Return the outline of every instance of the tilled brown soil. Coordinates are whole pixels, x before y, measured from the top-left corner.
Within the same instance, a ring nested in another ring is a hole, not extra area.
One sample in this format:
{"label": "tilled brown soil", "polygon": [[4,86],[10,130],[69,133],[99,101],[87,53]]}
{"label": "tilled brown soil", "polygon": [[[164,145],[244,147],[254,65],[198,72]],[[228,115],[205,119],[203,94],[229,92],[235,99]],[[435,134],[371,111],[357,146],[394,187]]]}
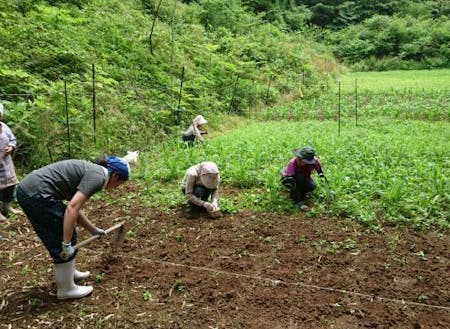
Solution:
{"label": "tilled brown soil", "polygon": [[[418,232],[386,226],[383,233],[370,233],[346,220],[329,218],[309,219],[300,213],[293,216],[270,213],[241,212],[215,220],[203,219],[187,220],[181,208],[172,210],[151,209],[140,206],[107,205],[102,201],[90,201],[85,212],[96,225],[106,228],[121,220],[126,220],[127,235],[124,245],[116,251],[111,250],[108,238],[98,240],[80,251],[77,258],[78,269],[92,271],[91,278],[84,283],[94,285],[93,295],[74,301],[56,300],[51,260],[25,217],[20,214],[15,220],[0,226],[7,238],[0,243],[1,278],[0,283],[0,328],[311,328],[450,328],[450,285],[449,238],[447,234],[436,232]],[[80,240],[86,238],[88,234],[79,229]]]}

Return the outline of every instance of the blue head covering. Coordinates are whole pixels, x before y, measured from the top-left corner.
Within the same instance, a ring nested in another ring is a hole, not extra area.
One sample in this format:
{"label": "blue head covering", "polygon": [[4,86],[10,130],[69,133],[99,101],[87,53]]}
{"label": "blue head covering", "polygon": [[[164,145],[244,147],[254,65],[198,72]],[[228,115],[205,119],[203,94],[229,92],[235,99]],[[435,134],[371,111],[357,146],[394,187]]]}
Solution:
{"label": "blue head covering", "polygon": [[130,169],[128,163],[121,159],[121,158],[113,156],[105,156],[107,164],[106,168],[107,168],[108,172],[113,173],[114,173],[122,180],[126,181],[129,179],[130,173]]}

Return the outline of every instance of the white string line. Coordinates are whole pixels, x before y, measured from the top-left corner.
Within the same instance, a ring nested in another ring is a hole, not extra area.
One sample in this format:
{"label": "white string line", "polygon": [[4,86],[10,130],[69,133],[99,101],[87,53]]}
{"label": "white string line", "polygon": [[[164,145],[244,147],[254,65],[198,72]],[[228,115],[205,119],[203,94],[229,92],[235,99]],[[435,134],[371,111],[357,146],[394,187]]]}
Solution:
{"label": "white string line", "polygon": [[182,267],[215,273],[238,277],[242,277],[256,280],[269,282],[273,285],[277,285],[283,283],[288,285],[299,286],[307,288],[312,288],[318,290],[322,290],[343,293],[343,294],[352,295],[369,299],[373,302],[375,300],[398,303],[400,304],[414,306],[424,307],[440,309],[450,311],[450,307],[438,305],[420,303],[416,302],[406,301],[403,299],[398,299],[372,295],[335,288],[302,283],[298,282],[291,282],[280,280],[276,280],[253,275],[236,273],[227,271],[198,266],[195,266],[158,260],[129,256],[118,256],[118,257],[136,260],[169,265],[173,266]]}
{"label": "white string line", "polygon": [[[312,288],[318,290],[323,290],[327,291],[338,292],[349,295],[357,296],[363,298],[370,299],[370,301],[376,300],[397,303],[405,305],[440,309],[450,311],[450,307],[443,306],[439,305],[418,303],[418,302],[405,301],[404,299],[398,299],[373,295],[350,291],[343,289],[321,286],[296,282],[291,282],[267,278],[245,274],[236,273],[227,271],[214,269],[205,267],[195,266],[159,260],[155,260],[130,256],[116,256],[118,257],[143,261],[163,264],[180,267],[183,267],[216,273],[220,273],[226,275],[251,279],[268,282],[273,285],[277,285],[281,283],[294,286],[299,286],[307,288]],[[33,241],[34,239],[25,238],[24,240]],[[40,242],[37,238],[34,242]]]}

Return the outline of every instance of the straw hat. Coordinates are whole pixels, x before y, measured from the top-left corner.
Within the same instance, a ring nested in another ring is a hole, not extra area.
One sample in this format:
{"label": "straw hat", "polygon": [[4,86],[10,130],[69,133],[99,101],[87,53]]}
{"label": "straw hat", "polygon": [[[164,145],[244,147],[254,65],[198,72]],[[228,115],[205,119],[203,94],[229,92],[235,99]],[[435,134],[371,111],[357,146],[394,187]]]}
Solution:
{"label": "straw hat", "polygon": [[302,159],[304,163],[309,164],[314,164],[314,160],[315,152],[314,148],[313,148],[309,146],[305,146],[299,150],[297,149],[292,150],[292,151],[297,157]]}

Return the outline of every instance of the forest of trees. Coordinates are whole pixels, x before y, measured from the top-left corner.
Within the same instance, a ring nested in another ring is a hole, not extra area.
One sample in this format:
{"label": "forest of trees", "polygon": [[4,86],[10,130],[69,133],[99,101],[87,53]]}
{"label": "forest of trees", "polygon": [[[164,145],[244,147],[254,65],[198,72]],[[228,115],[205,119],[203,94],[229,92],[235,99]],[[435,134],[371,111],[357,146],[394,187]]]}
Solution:
{"label": "forest of trees", "polygon": [[245,0],[242,2],[256,13],[262,14],[266,20],[279,24],[292,31],[304,31],[306,26],[313,26],[321,28],[321,33],[316,33],[316,38],[328,44],[333,50],[334,55],[343,62],[358,70],[418,69],[450,67],[450,1],[442,0],[431,1],[425,0],[412,1],[408,0],[387,0],[383,1],[371,0],[359,1],[329,0]]}

